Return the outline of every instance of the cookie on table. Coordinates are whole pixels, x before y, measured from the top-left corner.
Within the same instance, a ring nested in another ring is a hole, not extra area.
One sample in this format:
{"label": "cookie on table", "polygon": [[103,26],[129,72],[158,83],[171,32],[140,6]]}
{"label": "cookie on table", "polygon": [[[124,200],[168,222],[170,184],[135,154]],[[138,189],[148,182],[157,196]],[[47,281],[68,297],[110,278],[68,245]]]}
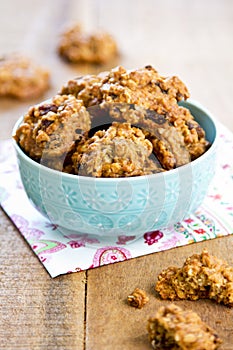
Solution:
{"label": "cookie on table", "polygon": [[13,97],[19,99],[31,99],[36,98],[43,94],[47,90],[49,86],[50,75],[49,72],[35,63],[30,59],[17,54],[14,54],[0,57],[0,96],[6,96]]}
{"label": "cookie on table", "polygon": [[59,54],[67,60],[74,63],[84,62],[94,64],[103,64],[109,62],[112,58],[116,57],[118,51],[116,42],[111,35],[106,32],[100,31],[95,32],[97,33],[87,33],[82,30],[80,25],[75,25],[62,33],[58,46],[58,50]]}
{"label": "cookie on table", "polygon": [[214,350],[218,348],[222,342],[214,330],[210,328],[207,324],[203,322],[199,316],[194,312],[190,310],[184,310],[173,304],[160,307],[155,316],[150,318],[149,318],[147,327],[149,335],[149,340],[153,348],[157,350],[165,349],[188,350]]}
{"label": "cookie on table", "polygon": [[214,299],[217,303],[221,303],[230,307],[233,307],[233,268],[226,262],[212,255],[211,256],[205,248],[201,254],[193,254],[192,256],[187,258],[182,267],[169,267],[161,272],[158,277],[158,280],[155,286],[155,290],[159,293],[162,299],[168,299],[173,300],[182,299],[195,300],[203,298]]}

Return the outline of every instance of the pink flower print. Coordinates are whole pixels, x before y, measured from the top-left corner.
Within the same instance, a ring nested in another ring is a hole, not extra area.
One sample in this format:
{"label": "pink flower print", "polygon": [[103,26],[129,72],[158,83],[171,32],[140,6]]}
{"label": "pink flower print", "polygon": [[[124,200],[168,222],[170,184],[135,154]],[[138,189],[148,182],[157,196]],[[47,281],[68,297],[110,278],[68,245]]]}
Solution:
{"label": "pink flower print", "polygon": [[149,245],[153,245],[153,244],[158,242],[163,236],[163,233],[161,231],[157,230],[155,231],[150,231],[145,233],[144,236],[145,242],[143,243],[147,243]]}
{"label": "pink flower print", "polygon": [[207,232],[203,229],[201,228],[197,229],[193,231],[196,232],[198,234],[203,234]]}
{"label": "pink flower print", "polygon": [[219,200],[223,197],[219,194],[215,194],[217,195],[209,195],[209,197],[213,198],[215,200]]}
{"label": "pink flower print", "polygon": [[190,223],[194,222],[194,220],[190,218],[186,219],[183,221],[188,224],[192,224]]}
{"label": "pink flower print", "polygon": [[95,254],[93,260],[93,264],[89,267],[91,268],[109,264],[116,262],[123,261],[131,258],[131,254],[129,250],[126,249],[121,247],[122,248],[111,246],[107,247],[106,247],[98,249]]}
{"label": "pink flower print", "polygon": [[222,166],[222,170],[223,168],[224,170],[230,168],[230,165],[229,164],[225,164]]}
{"label": "pink flower print", "polygon": [[233,210],[233,207],[229,206],[230,207],[225,208],[230,211]]}
{"label": "pink flower print", "polygon": [[116,261],[117,260],[117,256],[115,255],[111,255],[110,258],[111,261]]}
{"label": "pink flower print", "polygon": [[136,238],[135,236],[131,236],[121,235],[122,236],[118,236],[118,242],[117,240],[116,244],[123,245],[130,241],[135,239]]}
{"label": "pink flower print", "polygon": [[87,243],[90,244],[95,244],[99,243],[99,240],[95,238],[88,237],[88,234],[74,234],[76,233],[65,236],[66,237],[71,238],[72,240],[66,243],[69,244],[72,249],[83,247],[85,247]]}
{"label": "pink flower print", "polygon": [[85,242],[80,240],[81,241],[76,241],[72,240],[74,241],[70,241],[66,243],[69,244],[72,249],[83,247],[85,247]]}
{"label": "pink flower print", "polygon": [[47,263],[51,260],[51,256],[43,255],[39,255],[39,258],[42,263],[48,262]]}

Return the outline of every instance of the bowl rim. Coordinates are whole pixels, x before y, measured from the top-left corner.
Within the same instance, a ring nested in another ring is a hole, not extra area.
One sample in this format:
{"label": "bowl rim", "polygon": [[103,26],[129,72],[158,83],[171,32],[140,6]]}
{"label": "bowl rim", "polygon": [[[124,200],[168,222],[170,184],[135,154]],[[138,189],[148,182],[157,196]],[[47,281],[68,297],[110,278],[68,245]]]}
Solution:
{"label": "bowl rim", "polygon": [[[105,178],[101,178],[93,177],[71,174],[52,169],[41,164],[37,162],[31,158],[23,151],[14,138],[16,131],[23,120],[24,116],[21,116],[16,122],[13,128],[12,133],[12,141],[15,149],[17,153],[29,163],[33,166],[39,169],[52,175],[60,175],[65,179],[76,180],[81,178],[82,181],[86,181],[90,182],[93,181],[113,183],[118,182],[129,182],[127,181],[139,182],[149,178],[169,177],[178,172],[191,166],[203,161],[209,154],[211,152],[216,148],[218,139],[217,122],[215,118],[209,111],[208,109],[204,107],[197,101],[191,99],[187,99],[181,103],[186,103],[197,108],[207,115],[212,124],[215,133],[215,137],[210,147],[206,152],[196,159],[188,163],[177,168],[166,171],[153,174],[143,175],[131,177]],[[187,109],[189,107],[183,106]],[[49,99],[43,102],[49,101]]]}

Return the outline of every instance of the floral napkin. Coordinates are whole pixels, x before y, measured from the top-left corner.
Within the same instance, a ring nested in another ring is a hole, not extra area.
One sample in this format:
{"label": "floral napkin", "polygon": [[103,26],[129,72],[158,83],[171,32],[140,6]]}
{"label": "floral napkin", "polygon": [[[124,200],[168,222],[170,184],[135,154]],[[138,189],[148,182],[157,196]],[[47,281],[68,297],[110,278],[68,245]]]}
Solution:
{"label": "floral napkin", "polygon": [[31,248],[52,277],[67,273],[80,271],[149,254],[192,243],[227,235],[233,233],[233,205],[232,201],[233,185],[233,165],[232,161],[233,147],[233,134],[219,123],[218,128],[220,130],[219,139],[217,171],[208,193],[201,207],[192,215],[172,226],[165,229],[146,233],[139,239],[133,242],[134,236],[130,237],[121,234],[113,245],[87,234],[79,234],[71,231],[67,236],[61,233],[58,226],[51,223],[45,218],[32,206],[25,193],[19,175],[16,157],[10,140],[0,142],[0,202],[3,209],[19,230]]}

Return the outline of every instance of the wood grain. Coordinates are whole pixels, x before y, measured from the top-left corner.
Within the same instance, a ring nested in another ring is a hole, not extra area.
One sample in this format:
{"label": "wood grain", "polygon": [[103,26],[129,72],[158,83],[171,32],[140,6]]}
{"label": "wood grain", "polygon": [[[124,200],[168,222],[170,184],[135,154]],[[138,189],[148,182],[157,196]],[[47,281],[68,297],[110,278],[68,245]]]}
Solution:
{"label": "wood grain", "polygon": [[[233,131],[232,111],[233,81],[233,2],[229,0],[145,0],[141,1],[73,0],[59,0],[55,1],[39,0],[0,1],[0,55],[16,51],[24,53],[49,69],[51,73],[51,87],[41,98],[23,102],[6,98],[0,98],[0,140],[9,138],[14,124],[20,115],[26,112],[29,106],[54,95],[65,81],[75,76],[102,71],[121,64],[130,69],[151,64],[163,75],[178,75],[189,87],[192,98],[198,101],[210,110],[215,117]],[[150,349],[147,337],[146,325],[148,317],[154,314],[159,306],[167,302],[160,300],[153,288],[157,276],[161,269],[169,265],[180,265],[186,257],[207,247],[209,251],[232,264],[233,236],[226,237],[175,249],[104,267],[51,279],[31,250],[1,209],[0,212],[0,348],[4,350],[22,349],[87,350]],[[58,57],[56,50],[59,34],[72,21],[80,21],[86,30],[104,29],[113,34],[119,44],[121,55],[116,61],[102,67],[86,65],[69,65]],[[209,301],[202,300],[195,302],[176,302],[182,306],[192,309],[200,314],[203,319],[218,332],[223,341],[222,350],[232,350],[233,338],[233,310]],[[129,307],[126,303],[126,297],[136,286],[146,290],[151,299],[144,309],[139,310]]]}
{"label": "wood grain", "polygon": [[70,349],[75,350],[83,349],[85,307],[84,309],[85,297],[85,272],[62,276],[52,280],[31,250],[3,212],[0,210],[0,313],[0,349],[7,349],[11,350],[18,349],[26,350],[37,349]]}

